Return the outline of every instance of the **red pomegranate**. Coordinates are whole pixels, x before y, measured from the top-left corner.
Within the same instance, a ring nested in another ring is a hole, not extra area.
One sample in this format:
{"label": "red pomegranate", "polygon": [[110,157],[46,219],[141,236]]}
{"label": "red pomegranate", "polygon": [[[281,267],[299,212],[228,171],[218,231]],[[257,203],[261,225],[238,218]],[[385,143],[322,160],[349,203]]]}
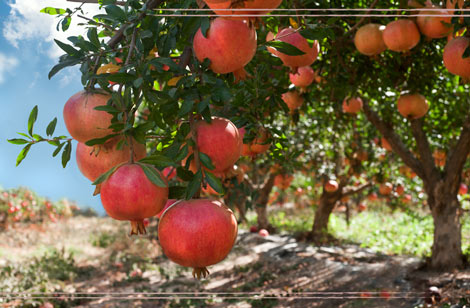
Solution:
{"label": "red pomegranate", "polygon": [[208,123],[202,120],[196,122],[197,144],[199,151],[209,156],[210,157],[215,168],[210,172],[217,173],[223,173],[234,165],[241,155],[243,140],[240,136],[238,129],[230,120],[218,117],[213,117],[211,123]]}
{"label": "red pomegranate", "polygon": [[[95,181],[98,177],[120,163],[128,162],[130,159],[130,149],[129,145],[124,144],[120,150],[115,147],[121,138],[114,138],[103,145],[92,146],[88,146],[83,143],[79,142],[76,149],[76,159],[78,167],[82,174],[91,181]],[[146,149],[145,145],[138,143],[133,139],[134,155],[134,160],[137,161],[146,157]]]}
{"label": "red pomegranate", "polygon": [[398,196],[401,196],[403,194],[405,189],[403,185],[399,184],[398,184],[395,189],[396,192]]}
{"label": "red pomegranate", "polygon": [[362,110],[363,102],[361,98],[359,97],[354,97],[350,98],[348,97],[343,100],[342,108],[345,113],[357,114],[358,112]]}
{"label": "red pomegranate", "polygon": [[274,180],[274,185],[279,188],[282,189],[288,189],[290,186],[294,178],[293,175],[285,174],[277,174]]}
{"label": "red pomegranate", "polygon": [[459,187],[459,195],[463,195],[467,194],[468,190],[468,188],[466,184],[462,183],[461,183]]}
{"label": "red pomegranate", "polygon": [[219,201],[204,199],[194,199],[189,201],[184,200],[177,202],[167,209],[161,217],[158,227],[159,242],[165,255],[174,262],[180,265],[193,268],[193,276],[200,278],[201,275],[205,277],[208,273],[206,267],[217,263],[223,260],[228,254],[234,245],[237,235],[237,221],[232,211]]}
{"label": "red pomegranate", "polygon": [[113,133],[112,129],[107,128],[111,125],[112,115],[104,111],[95,110],[94,108],[98,106],[104,106],[111,98],[111,94],[103,93],[80,91],[71,97],[64,106],[63,115],[66,127],[71,136],[76,140],[83,143],[92,139],[104,137]]}
{"label": "red pomegranate", "polygon": [[354,42],[356,47],[359,52],[365,55],[371,56],[376,55],[381,53],[387,49],[383,39],[383,31],[385,27],[379,24],[369,23],[359,28],[354,37]]}
{"label": "red pomegranate", "polygon": [[424,96],[420,94],[404,94],[406,95],[401,95],[397,102],[397,107],[399,112],[403,117],[411,119],[417,119],[422,117],[428,112],[429,106]]}
{"label": "red pomegranate", "polygon": [[[162,187],[156,185],[149,180],[145,174],[141,166],[137,164],[128,163],[121,166],[106,180],[101,185],[101,201],[104,208],[108,215],[113,218],[119,220],[130,220],[132,227],[131,234],[145,234],[146,230],[142,219],[151,217],[161,212],[167,202],[169,190],[168,186]],[[160,174],[163,181],[164,177]]]}
{"label": "red pomegranate", "polygon": [[360,203],[358,206],[358,212],[362,212],[366,210],[367,210],[367,205],[363,203]]}
{"label": "red pomegranate", "polygon": [[383,33],[383,37],[385,44],[390,50],[400,52],[404,52],[410,50],[418,44],[420,40],[420,34],[418,29],[414,21],[407,19],[400,19],[389,23],[386,27]]}
{"label": "red pomegranate", "polygon": [[368,195],[368,200],[372,202],[376,201],[377,199],[378,201],[378,197],[376,193],[374,192],[372,192],[372,193]]}
{"label": "red pomegranate", "polygon": [[300,95],[298,91],[294,90],[282,94],[282,100],[285,102],[289,109],[291,114],[303,104],[304,100],[304,98]]}
{"label": "red pomegranate", "polygon": [[162,174],[169,180],[170,180],[176,176],[177,174],[177,172],[176,167],[170,166],[168,167],[167,167],[162,170]]}
{"label": "red pomegranate", "polygon": [[380,185],[379,190],[380,194],[384,195],[388,195],[392,192],[393,188],[393,185],[391,183],[385,182]]}
{"label": "red pomegranate", "polygon": [[[453,27],[451,23],[452,15],[446,9],[438,10],[434,6],[428,11],[421,11],[417,18],[417,22],[419,29],[421,33],[430,38],[442,38],[448,36],[453,31]],[[431,17],[428,15],[448,15],[448,17],[444,17],[440,16],[436,17]]]}
{"label": "red pomegranate", "polygon": [[255,54],[257,46],[256,35],[254,28],[250,27],[247,22],[239,19],[216,18],[212,22],[205,38],[199,28],[193,40],[193,49],[198,60],[202,61],[207,58],[211,61],[210,67],[213,72],[222,74],[234,72],[242,70],[245,65],[249,63]]}
{"label": "red pomegranate", "polygon": [[289,76],[291,83],[298,87],[306,87],[313,83],[315,77],[315,73],[311,66],[303,66],[298,68],[296,73],[290,73]]}
{"label": "red pomegranate", "polygon": [[279,41],[285,42],[292,45],[296,47],[306,54],[294,56],[287,55],[278,51],[274,49],[270,49],[272,53],[280,58],[284,65],[289,67],[294,68],[305,66],[310,66],[316,59],[318,55],[319,51],[319,45],[317,41],[314,42],[312,47],[310,47],[308,41],[297,31],[292,28],[286,28],[278,32],[275,38]]}
{"label": "red pomegranate", "polygon": [[[253,156],[264,153],[270,149],[271,143],[266,141],[270,138],[270,134],[265,129],[261,127],[257,132],[256,137],[248,144],[243,144],[241,155],[246,156]],[[239,129],[240,137],[243,140],[246,131],[244,127]]]}
{"label": "red pomegranate", "polygon": [[402,202],[406,204],[412,203],[411,202],[412,200],[412,196],[409,194],[405,194],[401,199]]}
{"label": "red pomegranate", "polygon": [[[281,4],[282,0],[251,0],[237,1],[235,5],[231,4],[236,1],[229,0],[204,0],[209,7],[218,15],[266,15]],[[246,10],[232,10],[225,11],[220,9],[241,9],[246,8]],[[256,10],[258,9],[264,9],[262,10]]]}
{"label": "red pomegranate", "polygon": [[333,180],[329,180],[325,183],[324,190],[328,192],[334,192],[338,190],[339,186],[337,181]]}
{"label": "red pomegranate", "polygon": [[470,57],[464,58],[463,59],[463,55],[470,43],[470,38],[464,37],[458,37],[448,42],[444,50],[443,58],[445,66],[450,73],[460,76],[464,78],[470,78]]}
{"label": "red pomegranate", "polygon": [[269,231],[268,231],[265,229],[261,229],[258,231],[258,235],[263,236],[261,237],[265,237],[269,236]]}

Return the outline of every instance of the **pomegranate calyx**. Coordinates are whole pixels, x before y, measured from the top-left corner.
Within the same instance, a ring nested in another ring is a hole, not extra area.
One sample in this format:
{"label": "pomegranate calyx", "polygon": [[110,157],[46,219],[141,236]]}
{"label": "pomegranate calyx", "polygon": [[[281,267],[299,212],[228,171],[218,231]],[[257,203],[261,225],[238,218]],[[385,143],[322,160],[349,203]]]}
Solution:
{"label": "pomegranate calyx", "polygon": [[193,268],[193,272],[192,273],[193,277],[199,280],[200,280],[201,276],[204,278],[206,278],[210,273],[205,266],[201,268]]}
{"label": "pomegranate calyx", "polygon": [[99,194],[100,194],[101,188],[101,184],[97,184],[95,187],[95,189],[93,193],[93,196],[95,196]]}
{"label": "pomegranate calyx", "polygon": [[131,221],[131,229],[130,236],[135,235],[143,234],[144,235],[147,233],[146,230],[143,220],[139,220],[141,221]]}
{"label": "pomegranate calyx", "polygon": [[235,78],[235,83],[239,83],[237,82],[244,80],[248,78],[252,78],[253,76],[247,72],[244,68],[241,68],[241,69],[234,71],[233,74]]}

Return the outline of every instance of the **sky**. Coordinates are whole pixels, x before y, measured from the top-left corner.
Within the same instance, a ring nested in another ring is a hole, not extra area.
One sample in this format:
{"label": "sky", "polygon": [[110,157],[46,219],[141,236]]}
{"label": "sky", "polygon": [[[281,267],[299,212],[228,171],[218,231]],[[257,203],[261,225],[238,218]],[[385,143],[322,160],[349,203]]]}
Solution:
{"label": "sky", "polygon": [[[59,118],[54,136],[69,135],[65,127],[62,114],[63,107],[68,98],[82,89],[78,66],[63,70],[49,80],[47,76],[49,71],[57,62],[62,53],[52,40],[55,38],[64,42],[68,36],[84,33],[83,29],[77,25],[78,18],[73,21],[69,32],[57,32],[56,27],[58,20],[53,16],[40,13],[41,9],[48,6],[61,8],[78,6],[80,3],[73,3],[62,0],[0,0],[0,186],[6,189],[20,187],[28,187],[42,196],[55,200],[66,198],[77,202],[80,207],[91,207],[99,213],[104,213],[99,196],[93,197],[94,186],[79,171],[75,161],[76,142],[74,142],[71,160],[65,169],[61,165],[60,155],[51,157],[55,148],[47,143],[33,145],[27,157],[19,166],[15,167],[17,154],[21,151],[21,146],[8,143],[7,139],[20,137],[16,132],[26,132],[29,113],[36,104],[39,108],[38,119],[35,125],[35,132],[44,136],[47,125],[54,117]],[[85,12],[91,16],[98,13],[98,5],[88,4],[83,7]]]}

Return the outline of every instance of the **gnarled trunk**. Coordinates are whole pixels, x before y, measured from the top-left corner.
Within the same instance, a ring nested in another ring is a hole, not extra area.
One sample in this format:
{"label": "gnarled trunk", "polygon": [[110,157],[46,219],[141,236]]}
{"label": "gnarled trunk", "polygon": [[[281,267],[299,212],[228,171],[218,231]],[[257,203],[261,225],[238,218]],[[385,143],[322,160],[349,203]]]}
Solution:
{"label": "gnarled trunk", "polygon": [[273,226],[269,222],[267,212],[267,206],[270,194],[274,185],[274,178],[276,177],[272,173],[269,178],[262,188],[260,189],[258,197],[255,203],[255,208],[257,215],[258,229],[265,229],[271,232],[275,231]]}
{"label": "gnarled trunk", "polygon": [[324,191],[321,196],[319,201],[319,205],[315,212],[314,221],[312,229],[311,234],[312,239],[319,240],[328,234],[328,228],[329,218],[332,212],[337,201],[341,200],[342,194],[339,188],[336,192],[330,193]]}

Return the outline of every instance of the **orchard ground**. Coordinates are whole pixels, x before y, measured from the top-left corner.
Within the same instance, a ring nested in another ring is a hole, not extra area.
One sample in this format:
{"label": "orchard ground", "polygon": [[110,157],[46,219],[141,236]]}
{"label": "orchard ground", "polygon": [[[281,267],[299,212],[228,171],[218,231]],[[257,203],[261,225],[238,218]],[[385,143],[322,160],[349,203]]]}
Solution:
{"label": "orchard ground", "polygon": [[[34,299],[4,303],[4,307],[31,305],[37,307],[48,301],[56,307],[312,307],[423,307],[428,287],[435,286],[440,289],[441,302],[432,307],[447,307],[470,298],[470,269],[446,274],[438,274],[422,270],[432,243],[432,222],[429,217],[392,211],[386,207],[369,207],[367,211],[352,216],[348,227],[343,213],[336,211],[331,218],[330,231],[337,238],[332,243],[318,246],[296,240],[295,236],[311,229],[313,210],[309,208],[294,208],[292,204],[270,206],[269,218],[279,233],[265,237],[247,231],[256,217],[249,211],[247,223],[241,224],[237,243],[226,260],[209,268],[211,273],[208,279],[196,280],[191,276],[191,270],[174,264],[163,256],[157,242],[156,219],[152,219],[146,236],[128,237],[128,223],[116,221],[106,217],[94,217],[74,216],[53,222],[13,224],[0,234],[0,292],[93,293],[108,293],[108,296],[88,294],[86,299],[57,296],[53,299]],[[303,299],[298,297],[317,296],[305,292],[357,292],[354,299]],[[234,294],[210,295],[202,299],[176,299],[175,292],[189,292],[192,297],[198,292],[234,292]],[[464,218],[463,251],[470,255],[470,219]],[[166,296],[161,292],[170,292],[171,299],[144,299],[150,296]],[[132,293],[154,293],[151,295],[128,295]],[[408,298],[393,299],[394,294]],[[117,299],[129,296],[132,300]]]}

